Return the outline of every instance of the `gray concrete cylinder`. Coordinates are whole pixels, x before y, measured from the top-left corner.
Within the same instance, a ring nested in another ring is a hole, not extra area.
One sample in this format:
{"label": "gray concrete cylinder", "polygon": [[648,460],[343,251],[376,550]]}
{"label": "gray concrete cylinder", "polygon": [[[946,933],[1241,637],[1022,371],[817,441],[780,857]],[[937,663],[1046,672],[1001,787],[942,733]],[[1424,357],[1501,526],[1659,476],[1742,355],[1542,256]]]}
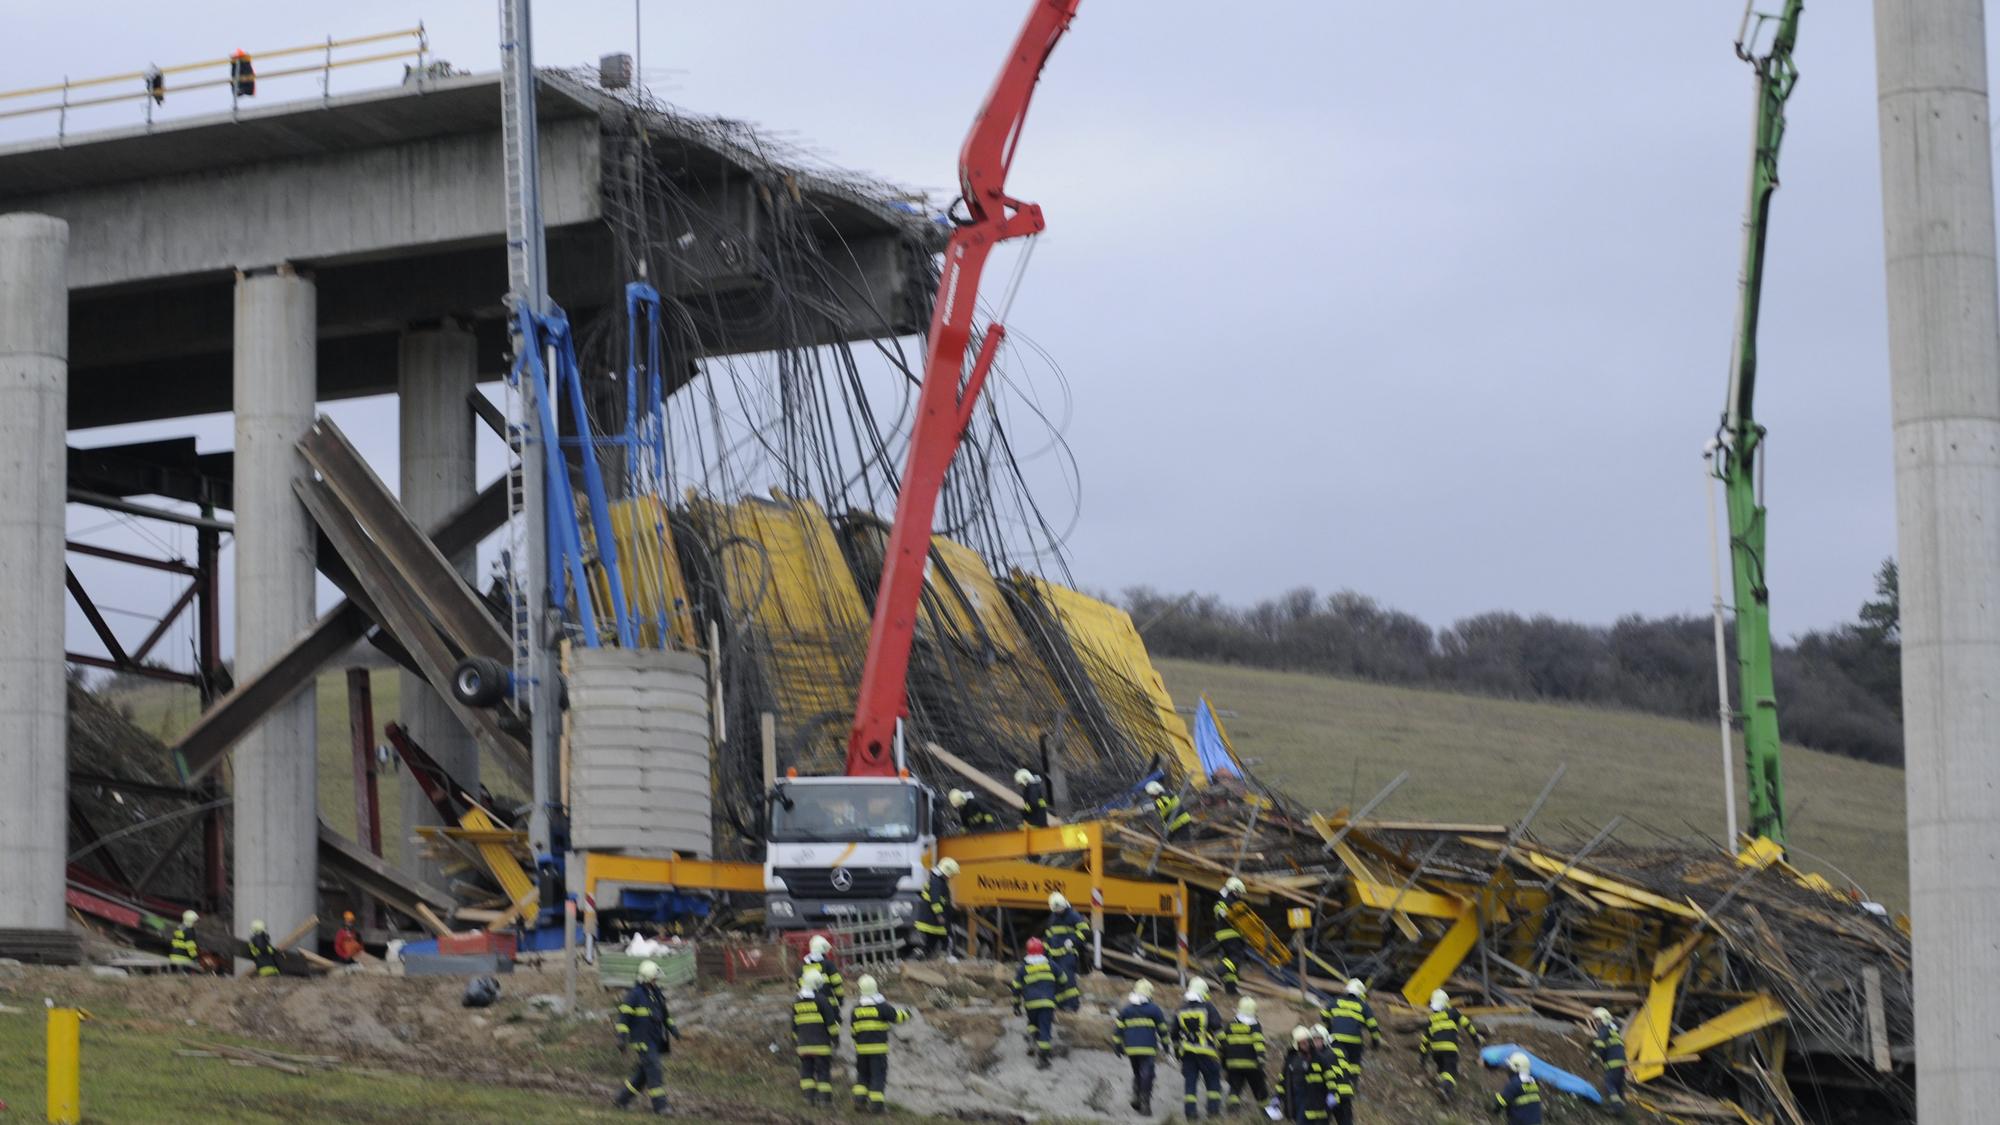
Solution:
{"label": "gray concrete cylinder", "polygon": [[[413,522],[428,530],[475,495],[474,419],[466,397],[476,389],[477,351],[474,335],[462,326],[447,325],[405,332],[399,347],[400,500]],[[412,738],[462,784],[476,793],[480,777],[477,745],[450,709],[423,678],[406,671],[400,674],[399,719]],[[438,865],[420,862],[410,838],[416,825],[438,825],[441,819],[418,785],[406,779],[402,783],[403,869],[436,885],[446,885]],[[472,579],[476,551],[468,550],[451,560],[463,576]]]}
{"label": "gray concrete cylinder", "polygon": [[[291,486],[308,471],[295,445],[313,422],[316,385],[316,296],[313,282],[282,266],[277,271],[238,275],[234,321],[236,666],[239,683],[273,661],[314,619],[315,539],[310,519]],[[286,933],[317,911],[317,745],[315,692],[309,687],[273,710],[234,750],[235,840],[234,930],[245,937],[252,919],[264,919],[273,933]]]}
{"label": "gray concrete cylinder", "polygon": [[1919,1117],[1928,1123],[1984,1120],[2000,1100],[2000,807],[2000,337],[1983,0],[1876,0],[1875,15],[1901,592],[1902,656]]}
{"label": "gray concrete cylinder", "polygon": [[0,928],[66,931],[65,872],[67,851],[64,543],[65,539],[68,321],[67,278],[68,223],[43,214],[0,214],[0,623],[4,623],[5,641],[0,648],[0,816]]}

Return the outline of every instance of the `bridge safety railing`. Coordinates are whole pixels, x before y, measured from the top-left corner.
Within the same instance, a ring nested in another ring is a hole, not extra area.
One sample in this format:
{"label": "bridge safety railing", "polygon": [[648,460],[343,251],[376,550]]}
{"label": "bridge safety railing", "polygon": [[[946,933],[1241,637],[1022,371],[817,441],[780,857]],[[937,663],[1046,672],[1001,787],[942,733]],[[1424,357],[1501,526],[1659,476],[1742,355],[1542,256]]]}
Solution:
{"label": "bridge safety railing", "polygon": [[[425,81],[439,65],[432,57],[425,27],[420,23],[415,27],[343,39],[329,38],[313,43],[258,52],[239,52],[218,58],[104,76],[73,79],[21,89],[0,91],[0,120],[55,115],[58,141],[66,137],[74,111],[129,102],[141,103],[145,126],[152,128],[155,108],[165,104],[166,98],[198,90],[221,88],[228,90],[232,116],[245,98],[256,96],[257,83],[309,75],[319,76],[322,100],[331,100],[334,71],[407,59],[405,81]],[[257,69],[275,59],[287,63],[276,69]],[[371,49],[396,44],[392,49]]]}

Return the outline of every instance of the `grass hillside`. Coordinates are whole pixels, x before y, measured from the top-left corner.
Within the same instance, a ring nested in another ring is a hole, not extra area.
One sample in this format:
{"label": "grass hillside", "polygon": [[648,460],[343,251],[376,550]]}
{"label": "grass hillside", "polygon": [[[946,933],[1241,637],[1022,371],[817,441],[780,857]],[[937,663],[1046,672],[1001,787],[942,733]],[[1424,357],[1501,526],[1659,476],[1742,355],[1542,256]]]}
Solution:
{"label": "grass hillside", "polygon": [[[1613,710],[1502,700],[1349,681],[1323,676],[1173,660],[1156,661],[1178,705],[1191,708],[1203,692],[1221,712],[1232,742],[1257,774],[1316,807],[1330,809],[1366,800],[1402,770],[1411,777],[1379,810],[1381,816],[1508,823],[1520,818],[1560,763],[1568,772],[1534,825],[1544,836],[1564,829],[1586,838],[1616,814],[1626,817],[1617,838],[1637,845],[1658,840],[1649,828],[1672,836],[1724,835],[1719,739],[1714,725]],[[1903,773],[1899,770],[1787,745],[1783,755],[1794,858],[1845,885],[1844,874],[1894,910],[1908,907]],[[1740,738],[1736,764],[1739,807],[1742,800]]]}

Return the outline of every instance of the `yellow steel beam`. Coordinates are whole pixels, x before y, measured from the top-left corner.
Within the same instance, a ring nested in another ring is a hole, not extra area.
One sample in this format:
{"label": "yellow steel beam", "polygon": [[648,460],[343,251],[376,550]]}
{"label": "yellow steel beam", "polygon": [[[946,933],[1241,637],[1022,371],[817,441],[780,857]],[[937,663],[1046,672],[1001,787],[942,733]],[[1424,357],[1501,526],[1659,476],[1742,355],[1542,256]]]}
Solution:
{"label": "yellow steel beam", "polygon": [[1058,891],[1073,902],[1089,902],[1093,881],[1103,891],[1103,912],[1139,916],[1178,917],[1185,914],[1185,895],[1176,884],[1094,876],[1091,872],[1049,867],[1021,860],[1002,860],[963,864],[959,874],[951,880],[953,900],[959,906],[975,908],[996,907],[1045,910],[1049,893]]}
{"label": "yellow steel beam", "polygon": [[1094,840],[1100,847],[1110,826],[1107,821],[1091,821],[1046,828],[1025,827],[1020,829],[940,838],[938,856],[952,858],[962,864],[1020,859],[1049,854],[1091,851]]}
{"label": "yellow steel beam", "polygon": [[[1551,875],[1560,874],[1564,880],[1573,881],[1597,891],[1605,892],[1615,897],[1691,920],[1698,920],[1698,915],[1685,904],[1657,895],[1638,887],[1599,875],[1523,845],[1518,845],[1515,854],[1536,868]],[[1499,850],[1487,842],[1467,838],[1469,842],[1494,850]]]}
{"label": "yellow steel beam", "polygon": [[1661,1076],[1668,1059],[1675,1053],[1671,1049],[1671,1019],[1679,986],[1687,971],[1691,955],[1708,936],[1705,931],[1697,930],[1678,943],[1664,948],[1656,955],[1646,1000],[1629,1021],[1625,1036],[1630,1056],[1628,1069],[1633,1081],[1643,1083]]}
{"label": "yellow steel beam", "polygon": [[1474,902],[1461,900],[1453,923],[1411,975],[1403,990],[1403,998],[1414,1008],[1424,1011],[1432,991],[1442,986],[1476,945],[1479,934],[1478,910]]}
{"label": "yellow steel beam", "polygon": [[665,887],[687,890],[707,890],[761,893],[765,889],[761,863],[674,858],[666,859],[588,852],[584,854],[586,895],[595,898],[597,885],[602,881],[628,886]]}
{"label": "yellow steel beam", "polygon": [[1387,909],[1393,904],[1399,912],[1444,919],[1456,919],[1461,913],[1463,900],[1452,896],[1414,889],[1403,891],[1397,886],[1357,877],[1353,880],[1359,904],[1375,909]]}
{"label": "yellow steel beam", "polygon": [[1784,1021],[1789,1017],[1786,1009],[1768,993],[1760,992],[1752,998],[1674,1037],[1667,1052],[1671,1057],[1697,1055],[1713,1047]]}
{"label": "yellow steel beam", "polygon": [[[472,844],[482,861],[506,895],[514,911],[532,920],[539,897],[539,888],[523,863],[515,856],[512,845],[512,834],[501,828],[481,809],[476,806],[460,817],[460,827],[467,842]],[[502,930],[505,925],[488,927]]]}

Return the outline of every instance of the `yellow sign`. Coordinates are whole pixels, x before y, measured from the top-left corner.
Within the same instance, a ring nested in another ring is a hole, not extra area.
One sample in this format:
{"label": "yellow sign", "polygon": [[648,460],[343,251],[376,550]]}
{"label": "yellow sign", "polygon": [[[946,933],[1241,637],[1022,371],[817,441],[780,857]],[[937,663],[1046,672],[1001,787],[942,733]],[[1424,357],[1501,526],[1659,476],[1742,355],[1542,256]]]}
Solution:
{"label": "yellow sign", "polygon": [[1287,918],[1289,927],[1294,930],[1300,930],[1309,929],[1312,924],[1312,912],[1310,908],[1302,907],[1293,907],[1288,909]]}

